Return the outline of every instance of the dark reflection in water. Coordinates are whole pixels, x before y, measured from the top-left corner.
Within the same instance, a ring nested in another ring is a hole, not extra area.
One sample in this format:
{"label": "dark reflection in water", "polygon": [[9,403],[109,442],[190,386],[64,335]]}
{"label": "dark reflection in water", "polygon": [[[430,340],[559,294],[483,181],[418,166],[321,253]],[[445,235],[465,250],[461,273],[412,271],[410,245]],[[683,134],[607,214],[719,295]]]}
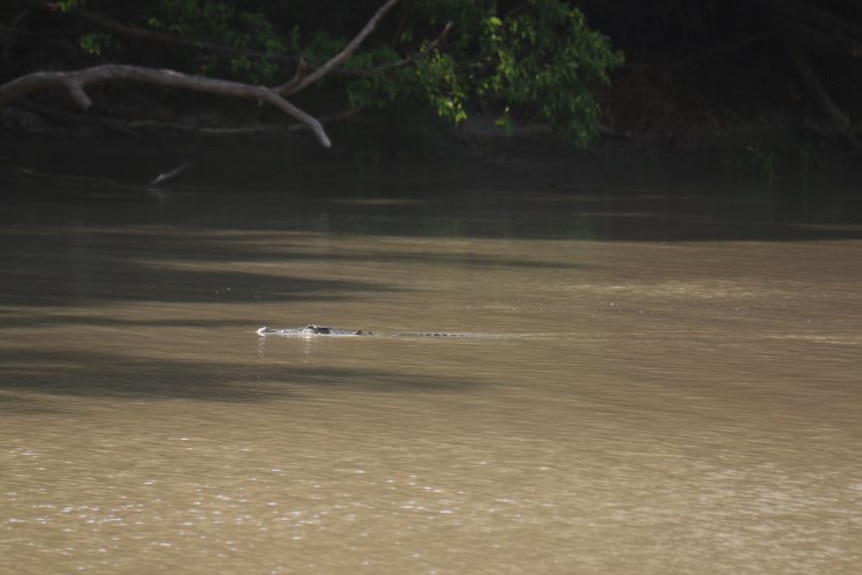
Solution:
{"label": "dark reflection in water", "polygon": [[683,180],[672,178],[683,166],[674,166],[670,177],[625,173],[588,175],[514,172],[506,166],[435,165],[368,173],[340,160],[333,160],[333,165],[261,164],[214,181],[212,173],[224,174],[225,166],[204,162],[190,182],[159,190],[100,176],[63,177],[11,169],[4,173],[2,202],[6,204],[1,220],[8,225],[32,220],[77,228],[136,224],[201,228],[315,232],[340,234],[531,239],[594,239],[618,241],[701,241],[834,239],[859,237],[862,201],[853,183],[800,185],[796,179],[770,186],[710,168]]}
{"label": "dark reflection in water", "polygon": [[[542,173],[526,182],[491,174],[485,179],[441,169],[390,176],[330,172],[319,182],[319,165],[278,183],[206,182],[206,171],[157,195],[111,172],[105,177],[60,178],[8,170],[0,174],[0,419],[0,572],[519,573],[855,573],[862,558],[861,426],[862,246],[858,195],[834,187],[808,196],[721,179],[648,180],[565,187]],[[385,333],[434,331],[479,333],[483,338],[257,338],[258,326],[295,327],[310,323]]]}
{"label": "dark reflection in water", "polygon": [[474,387],[478,384],[462,374],[455,378],[403,373],[384,370],[352,369],[322,367],[310,371],[302,366],[236,365],[220,363],[214,359],[203,361],[183,361],[166,357],[155,359],[98,351],[59,352],[54,350],[42,352],[18,349],[0,351],[0,360],[3,364],[1,390],[36,390],[42,393],[80,396],[140,398],[195,398],[210,401],[259,401],[277,398],[290,398],[297,391],[289,385],[250,385],[248,381],[279,382],[299,381],[305,386],[347,386],[356,391],[391,391],[408,392],[412,389],[455,391]]}

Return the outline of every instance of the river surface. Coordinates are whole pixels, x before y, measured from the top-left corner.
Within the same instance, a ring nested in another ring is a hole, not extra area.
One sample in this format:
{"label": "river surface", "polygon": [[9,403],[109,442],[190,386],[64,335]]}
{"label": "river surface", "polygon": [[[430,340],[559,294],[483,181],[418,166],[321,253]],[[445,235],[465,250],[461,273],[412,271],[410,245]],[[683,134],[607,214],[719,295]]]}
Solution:
{"label": "river surface", "polygon": [[[862,197],[853,189],[781,188],[691,174],[626,184],[569,186],[449,173],[417,166],[391,175],[330,173],[250,186],[227,181],[182,181],[156,194],[135,183],[81,176],[55,177],[10,168],[0,178],[0,573],[99,573],[497,574],[858,573],[862,554]],[[382,333],[440,331],[483,335],[471,338],[258,338],[257,327],[297,327],[312,323]]]}

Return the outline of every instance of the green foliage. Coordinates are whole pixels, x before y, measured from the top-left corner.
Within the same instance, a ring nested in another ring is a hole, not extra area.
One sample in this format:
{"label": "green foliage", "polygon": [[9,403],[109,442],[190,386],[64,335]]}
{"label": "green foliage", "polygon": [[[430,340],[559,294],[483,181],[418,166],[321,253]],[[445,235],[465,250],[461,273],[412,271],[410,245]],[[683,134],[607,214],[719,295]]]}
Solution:
{"label": "green foliage", "polygon": [[[286,38],[277,32],[267,17],[261,13],[237,9],[236,4],[212,0],[161,0],[155,15],[148,19],[148,25],[155,29],[185,37],[221,44],[241,50],[252,50],[268,54],[281,54],[287,52],[290,42],[290,35]],[[245,78],[255,82],[267,82],[275,79],[281,68],[272,60],[267,58],[250,58],[243,56],[235,56],[208,65],[205,70],[212,74],[227,72],[231,76]]]}
{"label": "green foliage", "polygon": [[[351,109],[371,107],[376,108],[383,108],[386,102],[399,94],[399,81],[397,75],[387,74],[370,74],[360,75],[346,84],[346,93],[348,104]],[[355,71],[368,70],[378,66],[396,62],[400,56],[391,48],[385,46],[371,52],[365,52],[356,56],[346,63],[346,69]]]}
{"label": "green foliage", "polygon": [[94,32],[80,36],[78,42],[80,48],[89,54],[95,56],[101,55],[104,49],[110,45],[112,38],[109,34],[98,32]]}
{"label": "green foliage", "polygon": [[[545,121],[576,144],[585,145],[594,134],[600,111],[592,90],[608,81],[608,71],[623,62],[621,53],[614,51],[605,37],[589,29],[580,10],[565,0],[511,0],[505,1],[415,0],[401,3],[383,19],[378,29],[344,66],[345,73],[328,77],[321,87],[330,104],[340,96],[350,108],[367,107],[407,109],[426,106],[444,120],[457,123],[467,118],[468,111],[481,110],[498,114],[498,125],[511,132],[520,121]],[[302,56],[304,60],[318,66],[339,52],[383,2],[374,0],[330,2],[323,6],[311,0],[301,0],[272,3],[248,0],[157,0],[146,9],[146,26],[169,34],[235,48],[238,55],[205,58],[203,73],[268,84],[283,82],[295,72],[274,59],[253,54]],[[112,46],[112,37],[101,32],[87,32],[79,38],[79,45],[90,55],[99,56]],[[100,3],[84,0],[59,0],[57,4],[64,12]],[[451,21],[453,30],[440,45],[429,43]],[[113,0],[112,5],[138,6],[128,0]]]}
{"label": "green foliage", "polygon": [[[456,22],[457,36],[447,43],[445,51],[420,46],[423,57],[416,58],[409,72],[392,74],[396,84],[384,81],[363,84],[362,101],[385,103],[396,97],[415,97],[431,106],[440,117],[456,123],[466,119],[468,109],[498,110],[497,124],[510,132],[515,129],[516,119],[545,121],[576,144],[585,146],[594,135],[601,111],[591,91],[597,86],[608,82],[608,71],[622,63],[622,54],[612,49],[608,40],[587,27],[582,12],[561,0],[528,0],[515,3],[515,7],[503,14],[493,5],[482,10],[476,3],[451,0],[426,0],[420,3],[411,21],[416,28],[420,23],[449,21]],[[409,28],[401,33],[401,38],[429,37],[428,33]]]}
{"label": "green foliage", "polygon": [[440,117],[456,123],[463,121],[468,117],[465,110],[466,100],[466,86],[459,76],[456,59],[452,56],[438,51],[434,51],[425,58],[419,60],[413,71],[419,90],[431,104]]}
{"label": "green foliage", "polygon": [[476,74],[477,92],[485,99],[498,99],[505,104],[507,113],[500,119],[503,125],[512,126],[508,111],[514,109],[524,112],[532,112],[578,144],[585,145],[592,136],[599,118],[599,106],[590,92],[595,85],[608,82],[608,70],[622,63],[622,55],[612,50],[607,39],[586,27],[582,12],[557,0],[529,0],[522,9],[503,18],[493,14],[483,20],[482,39],[483,68]]}
{"label": "green foliage", "polygon": [[56,4],[56,6],[60,11],[65,12],[69,12],[74,9],[80,7],[84,5],[86,0],[59,0]]}

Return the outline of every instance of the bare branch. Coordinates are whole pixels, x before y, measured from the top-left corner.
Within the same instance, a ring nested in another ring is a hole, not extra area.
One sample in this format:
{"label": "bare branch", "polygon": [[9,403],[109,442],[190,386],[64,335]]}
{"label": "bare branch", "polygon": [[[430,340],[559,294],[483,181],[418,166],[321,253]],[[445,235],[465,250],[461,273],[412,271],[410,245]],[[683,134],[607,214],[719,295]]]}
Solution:
{"label": "bare branch", "polygon": [[283,85],[274,89],[280,93],[286,95],[297,92],[317,82],[327,75],[333,70],[342,64],[356,51],[367,36],[374,30],[381,19],[398,0],[388,0],[371,18],[364,27],[348,44],[340,53],[336,55],[319,68],[304,78],[299,84],[294,86],[292,82]]}
{"label": "bare branch", "polygon": [[299,85],[302,81],[308,68],[308,64],[304,58],[300,58],[293,78],[288,83],[284,84],[280,87],[280,92],[286,94],[293,92],[295,87]]}
{"label": "bare branch", "polygon": [[[266,59],[298,66],[294,76],[289,82],[279,86],[278,91],[284,95],[292,94],[307,86],[310,82],[300,88],[308,69],[312,67],[306,59],[301,56],[273,53],[268,53],[182,37],[172,34],[125,25],[110,18],[75,7],[68,13],[102,28],[125,36],[153,42],[187,47],[219,54],[211,59],[235,56]],[[352,77],[373,75],[409,65],[438,47],[454,26],[450,20],[444,27],[440,34],[418,52],[396,61],[384,64],[364,70],[339,71],[339,74]],[[374,17],[378,20],[390,8],[384,5]],[[376,26],[376,21],[370,30],[363,29],[364,36],[357,42],[356,47]],[[50,4],[40,4],[42,8],[54,11]],[[391,5],[398,1],[392,0]]]}
{"label": "bare branch", "polygon": [[20,77],[0,86],[0,107],[13,100],[40,90],[61,88],[69,91],[76,103],[84,109],[90,108],[91,102],[84,91],[84,85],[112,80],[126,80],[235,97],[246,98],[268,103],[280,109],[311,129],[323,146],[330,147],[331,143],[322,126],[318,120],[287,101],[275,89],[236,82],[189,75],[170,70],[157,70],[125,65],[112,65],[108,64],[71,72],[37,72]]}
{"label": "bare branch", "polygon": [[81,108],[85,110],[89,109],[92,104],[92,102],[87,94],[86,94],[81,85],[75,82],[66,82],[66,87],[69,91],[72,98]]}
{"label": "bare branch", "polygon": [[[278,91],[285,96],[296,92],[310,84],[300,87],[308,70],[320,62],[310,62],[301,56],[278,53],[269,53],[243,48],[238,48],[221,44],[178,36],[174,34],[128,26],[110,18],[75,7],[68,13],[108,31],[136,39],[205,51],[219,55],[204,59],[206,61],[229,57],[241,57],[267,59],[276,62],[297,66],[294,77],[288,82],[279,87]],[[407,58],[364,71],[339,71],[348,76],[364,76],[407,65],[416,59],[414,55]],[[451,27],[451,21],[436,39],[423,49],[422,53],[437,46],[448,33]],[[353,52],[376,25],[376,20],[372,28],[363,30],[364,35],[353,49]],[[55,12],[50,4],[37,3],[41,8]],[[389,7],[385,6],[374,16],[378,20]],[[330,64],[331,60],[322,64],[321,67]],[[329,69],[323,75],[333,72]],[[393,0],[390,4],[394,4],[398,0]]]}
{"label": "bare branch", "polygon": [[[131,81],[256,100],[277,107],[313,132],[322,145],[330,147],[331,143],[320,121],[292,104],[284,97],[311,86],[336,70],[356,52],[364,40],[374,31],[381,20],[399,0],[387,0],[374,14],[354,38],[336,55],[307,75],[308,65],[304,58],[279,54],[269,54],[190,39],[166,33],[127,26],[108,18],[79,9],[72,11],[75,15],[94,24],[117,33],[146,40],[190,47],[223,54],[266,58],[297,64],[296,75],[289,81],[277,87],[257,86],[245,83],[190,75],[172,70],[158,70],[135,66],[107,64],[70,72],[36,72],[22,76],[0,86],[0,108],[11,101],[38,91],[58,88],[67,91],[78,106],[85,110],[93,104],[84,88],[89,84],[120,80]],[[366,75],[409,64],[437,47],[450,31],[452,24],[448,22],[439,36],[414,55],[361,72]],[[52,4],[37,1],[42,8],[53,10]]]}

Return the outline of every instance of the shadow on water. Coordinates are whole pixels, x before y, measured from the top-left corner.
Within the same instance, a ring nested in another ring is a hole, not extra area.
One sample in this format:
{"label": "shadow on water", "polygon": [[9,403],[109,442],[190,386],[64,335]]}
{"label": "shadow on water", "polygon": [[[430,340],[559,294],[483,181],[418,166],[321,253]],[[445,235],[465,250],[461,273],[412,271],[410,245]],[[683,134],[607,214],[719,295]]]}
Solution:
{"label": "shadow on water", "polygon": [[250,402],[292,398],[299,399],[310,389],[333,388],[376,393],[433,391],[438,390],[456,391],[476,388],[480,383],[460,376],[456,379],[382,371],[329,368],[308,369],[301,366],[269,365],[232,365],[213,361],[201,362],[133,357],[117,353],[20,349],[14,350],[0,350],[0,405],[18,411],[10,402],[20,402],[25,408],[34,402],[29,397],[16,397],[13,393],[32,391],[53,396],[134,398],[145,399],[190,399],[221,402]]}
{"label": "shadow on water", "polygon": [[[828,194],[816,202],[799,196],[751,195],[719,186],[697,191],[626,186],[612,191],[586,185],[569,189],[523,182],[499,189],[478,185],[466,188],[438,179],[421,181],[421,173],[402,180],[350,181],[350,173],[332,175],[316,186],[274,191],[264,185],[221,189],[192,182],[154,194],[141,187],[88,179],[71,181],[28,174],[25,179],[9,172],[1,174],[0,217],[0,317],[5,327],[49,324],[130,325],[201,328],[236,325],[226,321],[104,318],[95,313],[65,313],[64,307],[82,309],[127,302],[230,304],[354,301],[368,294],[410,289],[381,277],[378,281],[339,279],[305,277],[299,264],[434,264],[442,267],[463,266],[469,270],[498,266],[514,270],[584,268],[580,265],[472,254],[468,245],[453,254],[432,243],[421,251],[372,248],[338,251],[326,245],[326,237],[363,237],[533,240],[668,241],[814,240],[862,238],[859,196]],[[58,396],[170,398],[191,398],[218,401],[254,401],[302,395],[303,386],[328,386],[379,391],[471,388],[477,382],[379,371],[227,364],[218,360],[203,362],[138,357],[98,351],[65,351],[0,348],[0,391],[37,391]],[[309,237],[323,240],[309,249]]]}
{"label": "shadow on water", "polygon": [[[308,263],[373,265],[377,263],[429,264],[477,269],[495,267],[518,269],[583,269],[584,265],[471,253],[468,248],[455,253],[425,249],[421,251],[372,248],[342,251],[325,247],[325,237],[436,237],[462,239],[644,241],[764,241],[862,238],[860,198],[851,194],[829,193],[819,202],[802,201],[798,196],[780,197],[770,191],[735,190],[722,185],[698,190],[622,187],[613,191],[585,185],[564,190],[554,186],[531,187],[522,181],[501,189],[448,187],[438,179],[424,180],[419,176],[349,182],[351,173],[333,175],[309,188],[298,182],[291,190],[272,191],[265,186],[238,188],[182,186],[154,194],[140,186],[122,185],[92,178],[67,178],[5,171],[0,214],[0,304],[16,308],[79,306],[124,302],[200,303],[321,302],[350,301],[369,294],[407,290],[380,277],[379,281],[305,277],[293,266]],[[7,312],[4,324],[22,326],[85,320]],[[319,237],[322,247],[309,250],[308,237]]]}
{"label": "shadow on water", "polygon": [[0,322],[5,327],[39,327],[53,325],[84,325],[98,327],[125,328],[193,328],[204,330],[216,328],[234,328],[250,332],[248,321],[217,319],[202,319],[185,317],[173,319],[136,319],[77,314],[71,315],[64,315],[55,311],[40,313],[36,313],[24,306],[18,306],[13,309],[0,310]]}
{"label": "shadow on water", "polygon": [[[292,249],[290,238],[275,238],[263,233],[257,235],[203,234],[183,229],[115,229],[50,227],[0,230],[0,264],[4,270],[0,280],[0,304],[20,306],[59,306],[131,301],[247,303],[289,301],[330,301],[353,298],[360,292],[387,292],[396,289],[383,278],[378,282],[304,278],[290,273],[292,264],[313,261],[336,263],[408,262],[434,264],[536,268],[570,268],[574,266],[533,260],[499,259],[467,254],[462,256],[437,253],[402,253],[384,250],[310,253]],[[257,264],[273,273],[253,272],[248,269]]]}
{"label": "shadow on water", "polygon": [[[107,303],[121,301],[202,302],[236,303],[261,301],[315,301],[336,300],[361,290],[384,291],[385,286],[353,281],[310,279],[278,274],[181,269],[182,264],[175,261],[176,267],[162,266],[158,261],[144,262],[134,256],[143,256],[130,251],[125,259],[113,256],[103,257],[88,255],[85,261],[77,261],[74,256],[59,254],[43,254],[34,260],[29,254],[5,253],[0,259],[6,271],[0,281],[0,304],[25,306],[58,306]],[[173,254],[164,254],[168,258],[173,259]],[[148,252],[155,258],[156,252]]]}

